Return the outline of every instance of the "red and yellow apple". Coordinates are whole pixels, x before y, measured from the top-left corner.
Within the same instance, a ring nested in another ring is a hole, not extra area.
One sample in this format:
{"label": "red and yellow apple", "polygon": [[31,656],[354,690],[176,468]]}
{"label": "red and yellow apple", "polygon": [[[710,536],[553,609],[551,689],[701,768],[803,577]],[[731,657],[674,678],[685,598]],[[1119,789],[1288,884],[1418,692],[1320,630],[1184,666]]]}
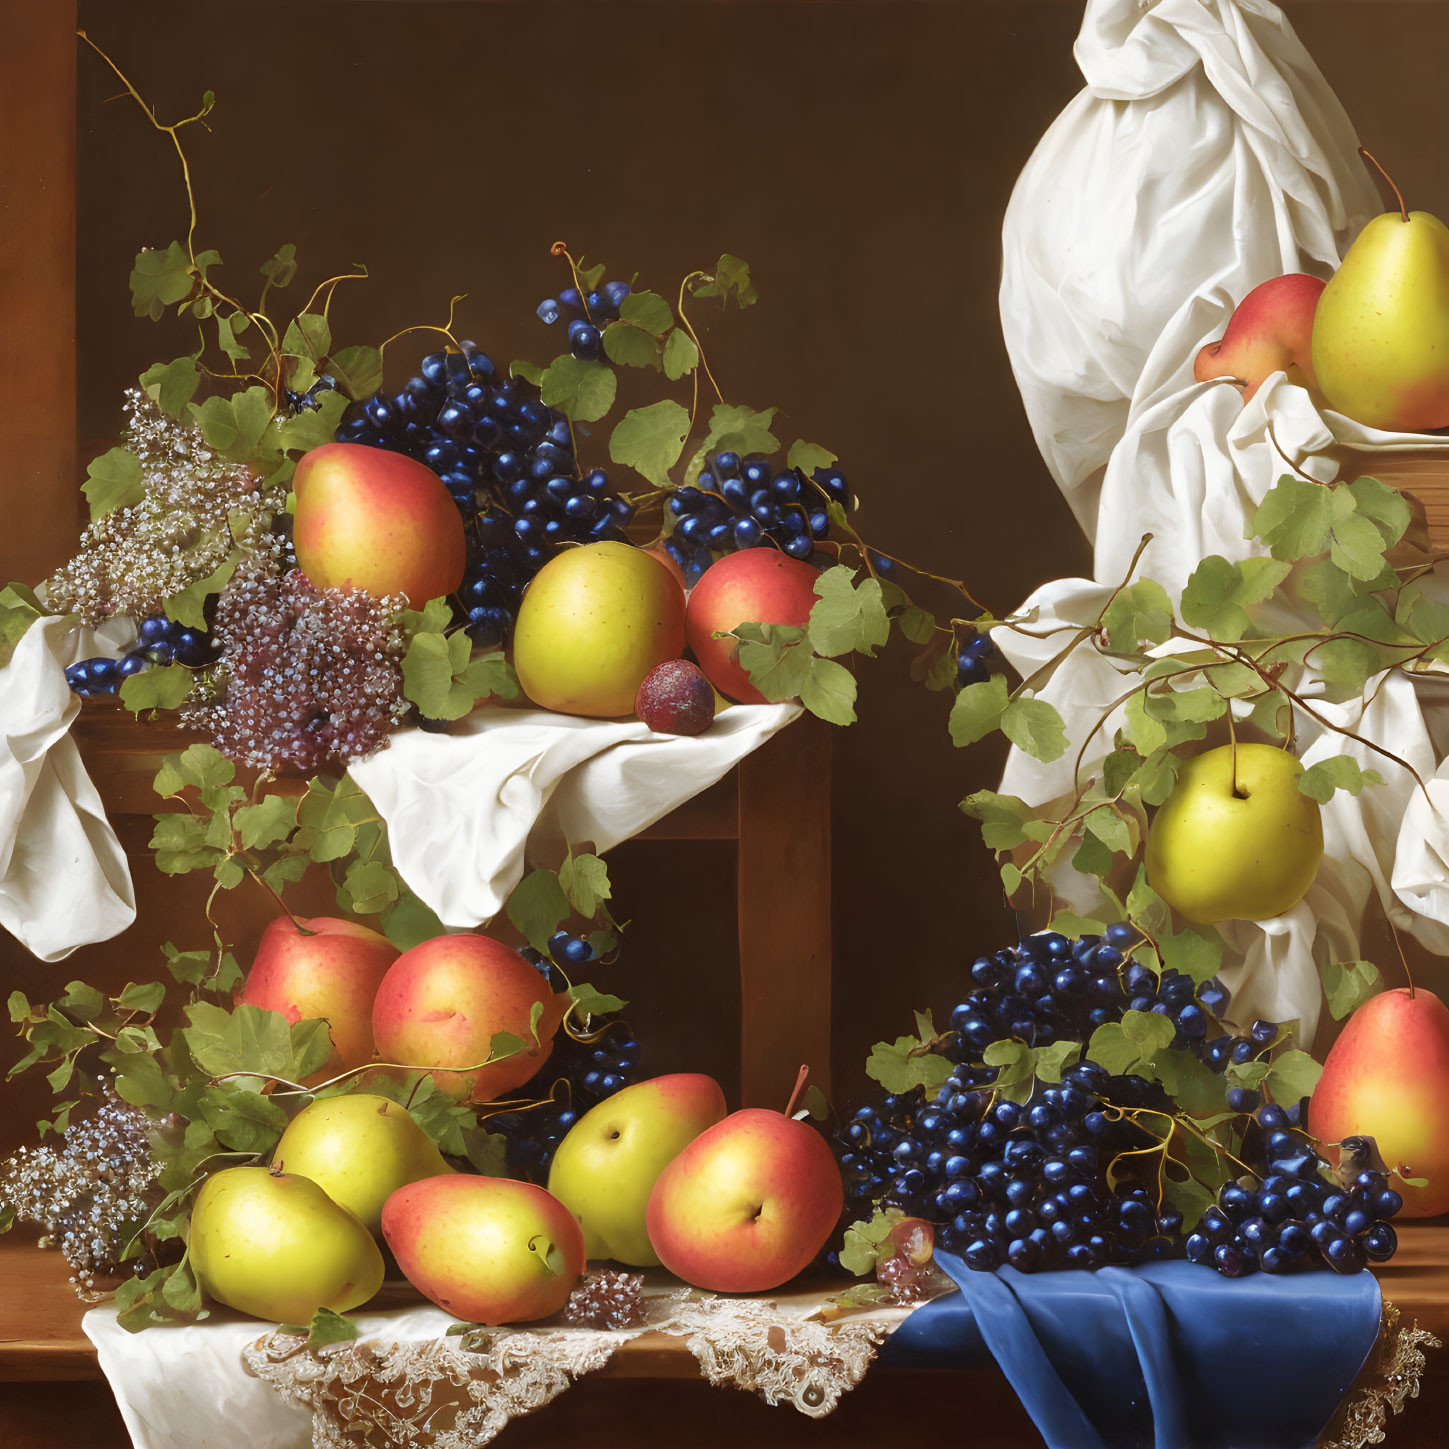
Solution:
{"label": "red and yellow apple", "polygon": [[1269,375],[1282,370],[1295,383],[1310,388],[1316,387],[1312,361],[1312,341],[1315,313],[1326,283],[1308,274],[1295,273],[1273,278],[1252,289],[1235,308],[1221,340],[1204,346],[1194,361],[1194,377],[1199,382],[1230,377],[1242,384],[1245,403]]}
{"label": "red and yellow apple", "polygon": [[461,514],[439,477],[420,462],[399,453],[358,444],[329,443],[310,450],[298,461],[292,485],[295,496],[294,541],[299,568],[319,588],[352,587],[379,597],[401,594],[417,609],[432,598],[451,594],[460,586],[467,558]]}
{"label": "red and yellow apple", "polygon": [[545,564],[531,582],[520,604],[513,637],[513,661],[524,693],[539,706],[565,713],[604,718],[631,715],[640,682],[657,664],[683,654],[685,600],[679,581],[658,558],[629,544],[607,541],[566,550]]}
{"label": "red and yellow apple", "polygon": [[[384,1062],[433,1071],[439,1089],[488,1102],[528,1080],[547,1060],[568,999],[553,993],[541,975],[518,952],[484,935],[464,933],[431,938],[399,956],[384,976],[374,999],[372,1025],[378,1055]],[[508,1033],[528,1043],[528,1049],[483,1067],[496,1033]],[[539,1003],[543,1007],[535,1042],[529,1019]]]}
{"label": "red and yellow apple", "polygon": [[585,1265],[584,1238],[577,1222],[557,1200],[540,1187],[519,1181],[456,1174],[422,1180],[394,1191],[382,1210],[382,1233],[406,1279],[426,1297],[461,1320],[495,1325],[536,1320],[561,1310]]}
{"label": "red and yellow apple", "polygon": [[595,1106],[573,1126],[558,1147],[549,1172],[548,1188],[581,1224],[589,1259],[610,1258],[635,1266],[656,1266],[660,1261],[650,1242],[645,1215],[655,1182],[668,1163],[706,1129],[723,1119],[727,1111],[723,1091],[713,1078],[699,1074],[673,1074],[633,1084]]}
{"label": "red and yellow apple", "polygon": [[347,920],[326,917],[290,919],[284,915],[273,920],[263,932],[253,964],[235,998],[235,1005],[248,1004],[283,1014],[289,1022],[318,1018],[327,1020],[334,1053],[324,1067],[305,1081],[308,1086],[369,1062],[375,1054],[372,1027],[373,1001],[382,979],[399,954],[397,948],[378,932]]}
{"label": "red and yellow apple", "polygon": [[729,554],[708,568],[689,596],[686,626],[688,644],[706,675],[720,692],[741,703],[762,703],[766,701],[735,656],[737,640],[715,637],[748,622],[804,627],[817,598],[813,589],[819,574],[813,567],[771,548],[758,547]]}
{"label": "red and yellow apple", "polygon": [[1241,743],[1208,750],[1183,764],[1173,790],[1150,823],[1145,852],[1146,875],[1154,890],[1191,922],[1214,923],[1230,919],[1265,920],[1285,913],[1303,897],[1315,878],[1324,851],[1320,805],[1297,788],[1302,765],[1289,751],[1263,744]]}
{"label": "red and yellow apple", "polygon": [[1350,1136],[1372,1136],[1386,1165],[1406,1177],[1427,1179],[1422,1188],[1391,1180],[1390,1185],[1403,1196],[1403,1217],[1431,1217],[1449,1210],[1449,1010],[1436,994],[1420,987],[1387,991],[1371,998],[1355,1010],[1331,1049],[1309,1103],[1309,1130],[1331,1158],[1337,1155],[1332,1145]]}
{"label": "red and yellow apple", "polygon": [[657,1180],[647,1205],[646,1220],[650,1242],[663,1266],[689,1284],[719,1292],[751,1293],[773,1289],[799,1274],[822,1249],[836,1225],[843,1207],[843,1185],[834,1154],[819,1133],[806,1123],[767,1109],[744,1109],[707,1129],[669,1163]]}

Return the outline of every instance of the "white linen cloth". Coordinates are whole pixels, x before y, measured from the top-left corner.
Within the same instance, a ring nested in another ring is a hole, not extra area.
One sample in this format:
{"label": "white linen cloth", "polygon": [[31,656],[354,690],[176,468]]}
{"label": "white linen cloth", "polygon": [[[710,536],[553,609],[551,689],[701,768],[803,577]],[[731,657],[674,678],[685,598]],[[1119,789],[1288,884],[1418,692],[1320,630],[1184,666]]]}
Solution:
{"label": "white linen cloth", "polygon": [[731,705],[702,736],[687,737],[653,732],[639,720],[593,720],[536,710],[477,710],[445,737],[414,729],[395,736],[387,749],[350,769],[387,824],[393,863],[410,888],[450,927],[472,927],[497,914],[531,862],[556,863],[565,846],[590,842],[599,853],[636,834],[723,777],[727,771],[801,713],[800,705]]}
{"label": "white linen cloth", "polygon": [[[1318,407],[1307,392],[1275,374],[1245,406],[1232,384],[1192,382],[1195,352],[1221,334],[1235,305],[1255,285],[1290,270],[1329,274],[1368,217],[1382,210],[1360,162],[1349,120],[1277,7],[1264,0],[1090,0],[1075,53],[1089,84],[1051,127],[1018,181],[1005,222],[1002,318],[1009,354],[1043,458],[1094,544],[1094,579],[1050,582],[1025,602],[1035,632],[1096,618],[1146,533],[1153,535],[1134,576],[1156,578],[1175,601],[1198,562],[1214,553],[1234,561],[1266,550],[1246,537],[1254,510],[1290,465],[1324,482],[1336,478],[1335,442],[1368,452],[1447,447],[1441,437],[1380,432]],[[1428,800],[1404,769],[1308,718],[1297,721],[1304,763],[1347,753],[1386,780],[1353,798],[1339,791],[1324,809],[1325,856],[1318,880],[1295,909],[1272,921],[1223,925],[1233,1020],[1298,1018],[1309,1044],[1320,1012],[1319,966],[1358,956],[1363,913],[1370,898],[1434,949],[1449,950],[1449,823],[1449,765],[1444,770],[1446,674],[1371,679],[1362,700],[1328,705],[1310,668],[1292,682],[1325,719],[1387,747],[1435,782]],[[1001,789],[1047,808],[1068,798],[1077,743],[1123,687],[1122,677],[1090,648],[1082,648],[1039,694],[1058,705],[1074,741],[1060,762],[1045,766],[1013,749]],[[1029,674],[1062,645],[1000,630],[992,635],[1015,668]],[[1078,907],[1097,904],[1091,885],[1064,868],[1056,885]],[[1081,767],[1089,777],[1109,750],[1120,714],[1096,734]]]}
{"label": "white linen cloth", "polygon": [[41,960],[57,961],[83,945],[112,938],[136,918],[135,900],[126,857],[68,731],[81,705],[65,681],[64,666],[76,658],[120,653],[135,637],[128,621],[116,621],[99,631],[73,630],[68,620],[59,617],[38,619],[19,640],[9,661],[0,670],[0,924]]}

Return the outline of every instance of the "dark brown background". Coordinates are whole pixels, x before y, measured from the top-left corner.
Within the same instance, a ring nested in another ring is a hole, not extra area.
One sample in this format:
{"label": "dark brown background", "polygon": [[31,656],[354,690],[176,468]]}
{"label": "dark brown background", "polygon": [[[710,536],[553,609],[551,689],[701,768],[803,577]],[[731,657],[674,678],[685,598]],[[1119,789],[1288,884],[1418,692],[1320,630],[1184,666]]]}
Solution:
{"label": "dark brown background", "polygon": [[[1085,570],[1088,551],[1034,450],[1006,360],[996,315],[1000,220],[1012,183],[1046,125],[1081,85],[1071,55],[1079,3],[546,3],[198,3],[84,0],[78,18],[168,120],[191,112],[207,86],[219,96],[209,131],[188,131],[200,213],[198,244],[222,251],[229,286],[252,290],[258,264],[284,240],[296,243],[304,285],[364,260],[372,279],[342,288],[332,313],[338,341],[377,340],[412,322],[441,319],[453,292],[467,292],[459,325],[499,359],[551,357],[560,337],[533,318],[535,303],[564,283],[547,247],[556,239],[672,295],[681,273],[729,250],[751,261],[763,301],[750,312],[706,317],[708,354],[729,398],[788,410],[780,432],[829,444],[866,502],[862,526],[887,550],[968,582],[981,600],[1006,608],[1044,580]],[[945,700],[909,684],[903,655],[861,669],[860,723],[835,739],[835,1077],[840,1101],[864,1089],[863,1057],[877,1036],[907,1029],[912,1006],[951,1007],[962,960],[1015,932],[986,852],[955,802],[998,776],[999,749],[952,750],[944,729]],[[122,390],[145,365],[191,346],[180,324],[153,325],[131,316],[126,279],[136,249],[181,236],[187,218],[174,155],[92,52],[78,49],[77,365],[72,378],[65,318],[47,336],[0,338],[74,391],[81,447],[116,434]],[[615,982],[632,999],[651,1068],[733,1070],[732,847],[631,845],[611,857],[620,907],[635,920]],[[1437,3],[1320,3],[1287,7],[1304,40],[1413,204],[1449,215],[1444,66],[1449,57],[1449,9]],[[68,487],[40,491],[16,469],[0,478],[0,577],[39,578],[74,539],[77,497]],[[132,932],[161,940],[195,931],[173,885],[158,879],[135,832],[130,836],[147,918]],[[1,289],[25,287],[27,267],[57,264],[46,220],[9,207]],[[0,977],[32,991],[106,971],[107,946],[45,968],[0,942]],[[12,391],[0,398],[13,434],[36,427],[37,405]],[[29,1131],[30,1105],[13,1088],[1,1142]],[[400,384],[427,343],[394,348],[388,381]],[[29,64],[22,30],[7,63],[17,77]]]}

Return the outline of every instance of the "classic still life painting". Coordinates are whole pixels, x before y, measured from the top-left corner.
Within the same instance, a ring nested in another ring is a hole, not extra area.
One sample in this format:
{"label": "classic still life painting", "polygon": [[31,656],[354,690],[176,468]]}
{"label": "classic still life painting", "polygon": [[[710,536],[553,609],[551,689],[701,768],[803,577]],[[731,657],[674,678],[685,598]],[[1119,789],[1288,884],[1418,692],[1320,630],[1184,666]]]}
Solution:
{"label": "classic still life painting", "polygon": [[1449,7],[1219,0],[423,3],[232,7],[63,0],[14,10],[5,74],[4,387],[16,415],[0,596],[0,968],[8,1012],[0,1118],[0,1444],[195,1449],[892,1443],[938,1431],[992,1449],[1297,1449],[1442,1443],[1449,1263],[1449,229],[1430,143],[1399,153],[1405,100],[1449,52]]}

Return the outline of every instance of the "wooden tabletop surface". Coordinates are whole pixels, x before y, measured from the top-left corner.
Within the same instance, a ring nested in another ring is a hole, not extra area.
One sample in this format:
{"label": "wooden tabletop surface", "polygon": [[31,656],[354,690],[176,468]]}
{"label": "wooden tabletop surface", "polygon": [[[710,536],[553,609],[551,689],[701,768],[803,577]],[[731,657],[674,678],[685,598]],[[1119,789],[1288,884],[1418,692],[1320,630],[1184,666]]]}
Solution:
{"label": "wooden tabletop surface", "polygon": [[[37,1250],[32,1241],[17,1236],[0,1240],[0,1382],[53,1382],[101,1378],[94,1348],[81,1330],[81,1319],[89,1306],[77,1300],[68,1282],[68,1269],[58,1252]],[[1449,1340],[1449,1222],[1401,1225],[1399,1252],[1390,1263],[1377,1270],[1385,1298],[1400,1308],[1405,1325],[1413,1320]],[[651,1333],[623,1345],[603,1372],[608,1377],[658,1379],[697,1377],[698,1365],[682,1339]]]}

